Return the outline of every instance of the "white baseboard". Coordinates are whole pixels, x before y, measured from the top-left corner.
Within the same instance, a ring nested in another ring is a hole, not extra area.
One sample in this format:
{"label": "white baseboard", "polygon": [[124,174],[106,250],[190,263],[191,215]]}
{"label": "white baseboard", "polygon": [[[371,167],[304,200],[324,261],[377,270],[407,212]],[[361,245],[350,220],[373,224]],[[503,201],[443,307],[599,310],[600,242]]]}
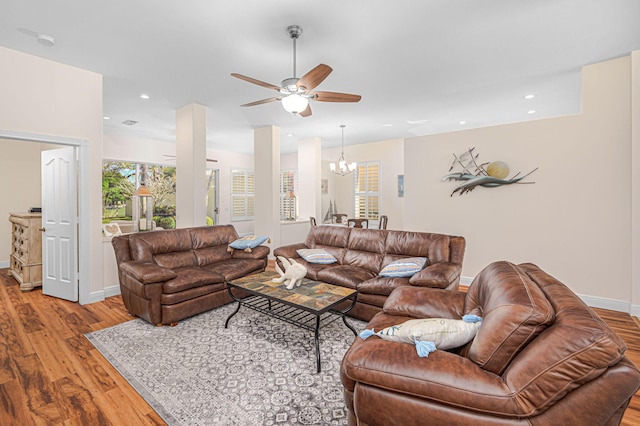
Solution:
{"label": "white baseboard", "polygon": [[9,268],[10,264],[10,262],[8,261],[0,261],[0,269]]}
{"label": "white baseboard", "polygon": [[[578,295],[588,306],[598,308],[627,313],[634,316],[640,316],[640,306],[636,306],[632,305],[628,302],[617,300],[584,295]],[[460,281],[460,285],[469,286],[473,281],[474,277],[469,277],[461,276]]]}
{"label": "white baseboard", "polygon": [[116,296],[121,294],[119,285],[107,287],[102,290],[90,293],[89,299],[80,304],[89,304],[104,301],[106,297]]}
{"label": "white baseboard", "polygon": [[105,298],[111,297],[113,296],[117,296],[121,294],[121,290],[119,285],[115,285],[117,286],[112,286],[104,288],[104,294]]}

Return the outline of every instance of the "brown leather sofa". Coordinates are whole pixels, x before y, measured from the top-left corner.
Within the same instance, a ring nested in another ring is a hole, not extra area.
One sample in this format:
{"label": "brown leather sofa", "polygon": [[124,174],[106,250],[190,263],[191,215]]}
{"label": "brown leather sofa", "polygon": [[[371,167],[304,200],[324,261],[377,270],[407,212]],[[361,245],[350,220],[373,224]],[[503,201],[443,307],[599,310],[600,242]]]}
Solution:
{"label": "brown leather sofa", "polygon": [[448,351],[438,350],[423,358],[417,356],[415,346],[372,337],[365,340],[357,338],[342,360],[341,374],[350,425],[401,425],[418,424],[453,425],[618,425],[632,396],[640,387],[640,372],[625,355],[626,344],[588,307],[566,286],[534,265],[497,262],[486,267],[476,278],[466,294],[462,292],[438,292],[428,288],[404,287],[394,291],[387,300],[383,312],[376,315],[366,327],[377,330],[415,318],[459,318],[464,314],[475,314],[484,318],[475,339],[460,349]]}
{"label": "brown leather sofa", "polygon": [[[321,226],[311,227],[304,243],[282,246],[274,250],[274,255],[293,259],[307,268],[307,278],[358,290],[357,304],[348,315],[367,321],[381,310],[390,293],[396,288],[409,286],[428,287],[450,290],[458,290],[466,239],[462,237],[420,232],[351,228],[344,226]],[[379,272],[392,261],[408,257],[425,257],[429,260],[425,268],[409,278],[393,278],[378,276]],[[297,249],[321,248],[332,254],[338,261],[333,264],[322,264],[308,263],[298,255]]]}
{"label": "brown leather sofa", "polygon": [[227,292],[225,282],[265,270],[270,249],[266,246],[259,246],[250,251],[228,249],[228,245],[239,237],[232,224],[156,231],[116,236],[112,240],[117,262],[122,299],[129,313],[142,318],[153,324],[175,324],[180,320],[228,303],[232,301]]}

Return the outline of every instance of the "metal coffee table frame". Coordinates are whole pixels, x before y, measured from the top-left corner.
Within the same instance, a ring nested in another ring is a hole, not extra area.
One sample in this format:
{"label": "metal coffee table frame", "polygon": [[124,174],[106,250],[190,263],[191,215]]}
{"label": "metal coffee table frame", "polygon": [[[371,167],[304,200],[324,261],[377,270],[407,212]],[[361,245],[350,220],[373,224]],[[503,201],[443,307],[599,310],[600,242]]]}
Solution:
{"label": "metal coffee table frame", "polygon": [[[321,373],[321,362],[319,342],[319,330],[341,318],[344,324],[357,336],[357,332],[346,320],[346,314],[354,308],[357,300],[357,292],[355,291],[351,294],[341,298],[333,303],[320,309],[315,309],[259,292],[236,285],[232,282],[227,282],[227,290],[231,298],[238,303],[234,312],[230,314],[225,323],[226,329],[232,317],[237,314],[242,306],[281,320],[307,330],[314,332],[314,337],[316,353],[317,372]],[[352,300],[351,305],[343,311],[331,309],[347,300]],[[232,291],[235,288],[251,294],[243,298],[235,296]],[[317,281],[305,280],[313,282],[318,283]]]}

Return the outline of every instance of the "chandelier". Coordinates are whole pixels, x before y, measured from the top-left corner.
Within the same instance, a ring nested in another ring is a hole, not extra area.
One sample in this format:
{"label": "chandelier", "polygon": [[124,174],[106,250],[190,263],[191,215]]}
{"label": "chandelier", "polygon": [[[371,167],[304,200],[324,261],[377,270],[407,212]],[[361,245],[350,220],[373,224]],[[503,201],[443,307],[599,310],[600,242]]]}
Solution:
{"label": "chandelier", "polygon": [[348,164],[347,163],[344,157],[344,130],[345,124],[340,125],[342,132],[342,143],[341,154],[339,158],[337,163],[334,162],[330,163],[330,170],[334,173],[339,175],[344,176],[350,173],[357,168],[357,163],[353,162]]}

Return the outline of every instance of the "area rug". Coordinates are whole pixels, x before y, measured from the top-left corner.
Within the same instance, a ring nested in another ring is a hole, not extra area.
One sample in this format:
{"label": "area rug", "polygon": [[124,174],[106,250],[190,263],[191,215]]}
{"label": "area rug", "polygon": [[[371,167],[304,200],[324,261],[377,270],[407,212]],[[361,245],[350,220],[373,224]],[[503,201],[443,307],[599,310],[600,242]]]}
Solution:
{"label": "area rug", "polygon": [[[339,425],[348,424],[339,374],[341,360],[355,337],[353,333],[339,320],[320,330],[321,373],[317,373],[313,333],[243,307],[231,320],[228,329],[224,328],[224,322],[237,305],[230,304],[182,321],[175,327],[157,327],[139,319],[87,334],[88,339],[169,425]],[[367,323],[355,319],[347,319],[359,333]]]}

